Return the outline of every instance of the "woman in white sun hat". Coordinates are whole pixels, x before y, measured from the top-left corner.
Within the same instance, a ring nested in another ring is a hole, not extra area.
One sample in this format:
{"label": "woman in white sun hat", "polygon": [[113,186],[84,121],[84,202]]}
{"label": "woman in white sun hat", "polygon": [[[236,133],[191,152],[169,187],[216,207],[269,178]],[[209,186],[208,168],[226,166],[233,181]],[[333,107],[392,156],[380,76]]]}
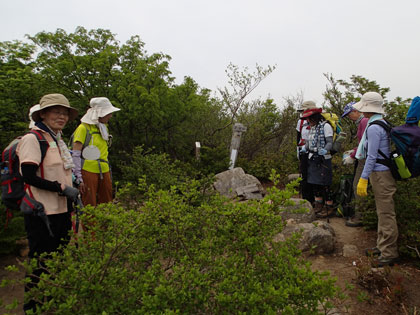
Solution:
{"label": "woman in white sun hat", "polygon": [[81,123],[75,131],[73,139],[72,151],[73,161],[75,165],[73,172],[79,184],[79,188],[82,195],[83,204],[95,206],[98,204],[112,201],[112,183],[109,163],[108,160],[108,148],[111,143],[111,136],[108,131],[107,124],[111,118],[113,113],[120,110],[112,105],[108,98],[104,97],[98,97],[90,99],[90,107],[87,112],[81,119]]}
{"label": "woman in white sun hat", "polygon": [[378,218],[377,243],[375,247],[366,251],[366,255],[375,255],[379,256],[373,265],[381,267],[387,265],[393,265],[398,259],[398,248],[397,244],[398,234],[398,230],[393,197],[396,191],[396,184],[389,167],[377,162],[381,158],[380,151],[387,156],[390,157],[390,141],[389,136],[383,127],[372,123],[378,120],[383,120],[384,109],[383,108],[383,97],[377,92],[367,92],[362,97],[360,101],[353,106],[357,110],[362,113],[368,119],[368,124],[359,143],[356,154],[357,159],[367,159],[357,186],[357,194],[363,197],[367,196],[367,185],[369,179],[372,186],[375,199],[375,204]]}

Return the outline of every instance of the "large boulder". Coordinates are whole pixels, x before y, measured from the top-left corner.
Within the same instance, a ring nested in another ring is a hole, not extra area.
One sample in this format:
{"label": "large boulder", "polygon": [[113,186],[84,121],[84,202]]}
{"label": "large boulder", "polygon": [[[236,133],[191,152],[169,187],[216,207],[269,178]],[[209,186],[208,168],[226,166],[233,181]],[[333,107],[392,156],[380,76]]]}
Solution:
{"label": "large boulder", "polygon": [[238,167],[231,170],[224,171],[215,175],[217,181],[214,183],[214,187],[220,194],[229,198],[233,198],[240,197],[243,199],[262,199],[265,191],[259,180],[255,176],[251,175],[245,173],[242,168]]}
{"label": "large boulder", "polygon": [[292,198],[289,200],[293,203],[292,205],[283,207],[281,214],[282,218],[286,221],[292,220],[296,223],[308,223],[312,222],[316,220],[316,216],[313,210],[313,208],[310,202],[304,199],[296,198]]}
{"label": "large boulder", "polygon": [[315,221],[312,223],[305,223],[293,224],[295,223],[287,224],[286,226],[280,235],[275,236],[274,240],[281,241],[282,239],[286,239],[290,237],[295,233],[302,232],[302,237],[301,241],[299,245],[299,249],[303,251],[310,251],[315,254],[326,254],[334,252],[336,240],[335,232],[331,225],[323,221]]}

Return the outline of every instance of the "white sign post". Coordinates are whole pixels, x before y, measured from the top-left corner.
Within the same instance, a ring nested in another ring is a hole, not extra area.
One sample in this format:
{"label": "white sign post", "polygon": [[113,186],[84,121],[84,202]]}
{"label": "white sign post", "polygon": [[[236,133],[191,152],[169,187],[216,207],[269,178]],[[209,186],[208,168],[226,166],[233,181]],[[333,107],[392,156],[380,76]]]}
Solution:
{"label": "white sign post", "polygon": [[234,168],[240,144],[240,141],[242,133],[246,131],[247,129],[243,124],[239,123],[235,123],[233,127],[233,132],[230,149],[230,164],[229,169],[233,169]]}

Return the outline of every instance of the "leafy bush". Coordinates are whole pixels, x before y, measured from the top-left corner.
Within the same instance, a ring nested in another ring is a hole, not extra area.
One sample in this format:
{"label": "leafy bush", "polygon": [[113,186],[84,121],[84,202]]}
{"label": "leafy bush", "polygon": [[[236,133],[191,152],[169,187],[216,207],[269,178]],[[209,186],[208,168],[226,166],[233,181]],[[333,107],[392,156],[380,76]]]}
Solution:
{"label": "leafy bush", "polygon": [[278,173],[282,175],[280,180],[281,184],[286,184],[288,180],[287,177],[288,174],[297,173],[299,172],[298,160],[296,156],[296,150],[287,150],[287,152],[267,153],[258,155],[251,160],[244,159],[240,158],[238,161],[237,166],[242,167],[247,174],[251,174],[255,176],[259,179],[263,181],[269,180],[272,169],[275,169]]}
{"label": "leafy bush", "polygon": [[191,169],[187,171],[187,167],[179,161],[172,161],[166,153],[152,153],[152,149],[145,150],[142,145],[134,148],[133,152],[129,157],[129,162],[120,165],[123,174],[124,182],[127,183],[137,184],[140,178],[146,178],[146,184],[149,185],[153,184],[157,189],[168,189],[172,186],[182,182],[192,173],[188,174],[188,171],[192,172]]}
{"label": "leafy bush", "polygon": [[16,244],[16,240],[20,239],[26,236],[24,227],[23,216],[22,214],[16,211],[13,211],[13,217],[8,219],[6,214],[6,210],[4,206],[0,204],[0,255],[15,253],[18,249],[18,245]]}
{"label": "leafy bush", "polygon": [[262,202],[236,203],[219,197],[205,194],[192,184],[167,191],[149,189],[137,208],[128,209],[124,205],[104,204],[94,208],[86,208],[85,222],[94,217],[94,222],[87,233],[83,233],[73,240],[69,246],[44,262],[49,273],[42,276],[38,287],[31,290],[30,295],[44,304],[38,313],[81,314],[172,314],[177,313],[194,314],[250,313],[318,314],[322,308],[331,308],[329,299],[335,296],[337,290],[332,279],[325,273],[311,271],[310,265],[303,260],[297,247],[297,237],[284,242],[273,242],[273,236],[282,230],[284,224],[278,210],[296,191],[291,187],[279,192],[274,186]]}

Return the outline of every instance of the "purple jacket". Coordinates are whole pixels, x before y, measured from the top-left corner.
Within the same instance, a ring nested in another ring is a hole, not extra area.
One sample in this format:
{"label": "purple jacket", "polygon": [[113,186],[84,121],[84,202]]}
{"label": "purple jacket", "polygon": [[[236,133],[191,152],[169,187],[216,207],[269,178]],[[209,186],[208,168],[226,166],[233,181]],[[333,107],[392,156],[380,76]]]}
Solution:
{"label": "purple jacket", "polygon": [[383,165],[375,162],[377,158],[381,159],[382,157],[377,150],[381,150],[386,156],[390,156],[390,142],[389,137],[385,129],[378,125],[370,125],[367,130],[367,139],[365,145],[367,145],[367,156],[366,161],[361,177],[365,179],[368,179],[372,171],[385,171],[390,169]]}

